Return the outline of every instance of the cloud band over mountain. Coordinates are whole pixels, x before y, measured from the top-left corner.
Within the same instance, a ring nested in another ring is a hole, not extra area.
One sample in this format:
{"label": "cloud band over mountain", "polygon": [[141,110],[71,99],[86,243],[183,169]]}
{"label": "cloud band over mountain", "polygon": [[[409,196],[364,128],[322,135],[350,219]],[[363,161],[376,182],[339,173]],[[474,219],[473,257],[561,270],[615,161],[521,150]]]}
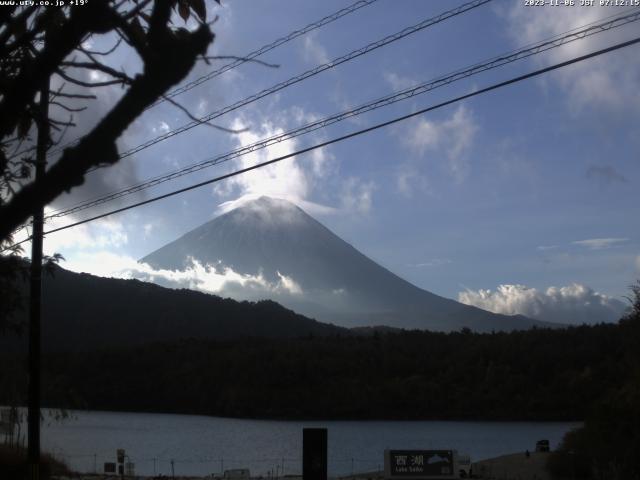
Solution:
{"label": "cloud band over mountain", "polygon": [[468,289],[458,294],[458,300],[463,303],[494,312],[510,315],[519,314],[532,318],[552,322],[578,324],[591,324],[603,322],[614,322],[624,315],[627,305],[622,301],[595,291],[590,287],[576,283],[562,287],[550,287],[543,291],[523,285],[499,285],[495,291],[488,289],[480,289],[476,291]]}

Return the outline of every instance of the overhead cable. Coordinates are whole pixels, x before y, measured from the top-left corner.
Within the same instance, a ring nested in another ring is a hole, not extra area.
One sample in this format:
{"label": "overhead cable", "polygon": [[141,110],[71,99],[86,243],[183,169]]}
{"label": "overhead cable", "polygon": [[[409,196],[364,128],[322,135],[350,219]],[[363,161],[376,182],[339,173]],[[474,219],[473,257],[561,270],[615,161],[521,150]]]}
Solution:
{"label": "overhead cable", "polygon": [[[633,45],[640,43],[640,36],[636,38],[584,55],[521,75],[483,88],[399,117],[308,147],[299,150],[294,152],[229,173],[130,205],[44,232],[44,236],[50,234],[64,230],[145,205],[230,178],[318,149],[395,124],[400,122],[449,105],[510,85],[595,57]],[[29,237],[2,250],[3,251],[11,249],[31,239]]]}
{"label": "overhead cable", "polygon": [[[255,60],[258,57],[286,43],[354,12],[360,9],[378,1],[379,0],[359,0],[349,6],[339,10],[282,37],[226,64],[165,94],[163,98],[161,98],[145,109],[145,111],[163,102],[168,98],[172,98],[190,90],[201,84],[214,78],[245,63]],[[52,150],[49,154],[54,154],[59,152],[68,147],[78,143],[80,139],[78,138],[60,147]]]}
{"label": "overhead cable", "polygon": [[391,35],[385,37],[321,65],[313,68],[225,107],[210,113],[200,118],[145,142],[118,155],[120,159],[130,156],[163,141],[231,112],[314,76],[318,74],[371,52],[410,35],[490,2],[492,0],[474,0],[420,22]]}
{"label": "overhead cable", "polygon": [[499,67],[559,47],[568,43],[640,20],[640,9],[633,13],[621,16],[581,29],[575,29],[565,35],[531,45],[490,59],[436,78],[415,86],[377,99],[340,113],[315,121],[280,134],[275,135],[200,162],[105,195],[79,203],[67,208],[57,210],[47,215],[46,219],[65,216],[121,198],[198,171],[303,135],[356,116],[419,95],[479,73]]}

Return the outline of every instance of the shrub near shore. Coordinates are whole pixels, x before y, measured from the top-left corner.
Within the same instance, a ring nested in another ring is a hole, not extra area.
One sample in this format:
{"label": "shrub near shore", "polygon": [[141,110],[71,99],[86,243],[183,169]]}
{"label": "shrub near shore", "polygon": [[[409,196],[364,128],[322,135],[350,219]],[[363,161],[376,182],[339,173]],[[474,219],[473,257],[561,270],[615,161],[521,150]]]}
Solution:
{"label": "shrub near shore", "polygon": [[[22,480],[27,478],[27,452],[25,448],[5,445],[0,445],[0,478],[3,480]],[[45,453],[41,455],[41,465],[40,476],[41,480],[48,480],[53,475],[66,475],[70,474],[68,467],[62,462]]]}

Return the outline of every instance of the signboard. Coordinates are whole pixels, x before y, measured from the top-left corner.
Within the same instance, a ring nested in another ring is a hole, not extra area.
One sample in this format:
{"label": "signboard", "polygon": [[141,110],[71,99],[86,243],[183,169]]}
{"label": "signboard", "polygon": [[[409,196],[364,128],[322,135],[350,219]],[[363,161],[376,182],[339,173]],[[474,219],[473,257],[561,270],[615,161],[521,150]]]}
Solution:
{"label": "signboard", "polygon": [[123,449],[117,449],[117,463],[121,464],[124,463],[125,459],[125,450]]}
{"label": "signboard", "polygon": [[452,450],[385,450],[385,477],[388,479],[438,479],[457,478],[458,467],[457,464],[456,452]]}
{"label": "signboard", "polygon": [[112,462],[105,462],[104,465],[104,473],[114,473],[115,475],[116,469],[116,463]]}

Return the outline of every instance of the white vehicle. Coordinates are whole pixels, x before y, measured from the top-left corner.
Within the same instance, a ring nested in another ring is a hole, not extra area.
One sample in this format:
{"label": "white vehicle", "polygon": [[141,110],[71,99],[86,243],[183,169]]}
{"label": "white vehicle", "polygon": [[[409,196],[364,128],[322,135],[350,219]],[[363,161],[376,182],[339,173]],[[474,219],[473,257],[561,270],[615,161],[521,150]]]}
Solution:
{"label": "white vehicle", "polygon": [[224,479],[235,480],[248,480],[250,477],[250,469],[231,469],[229,470],[225,470],[223,476]]}

